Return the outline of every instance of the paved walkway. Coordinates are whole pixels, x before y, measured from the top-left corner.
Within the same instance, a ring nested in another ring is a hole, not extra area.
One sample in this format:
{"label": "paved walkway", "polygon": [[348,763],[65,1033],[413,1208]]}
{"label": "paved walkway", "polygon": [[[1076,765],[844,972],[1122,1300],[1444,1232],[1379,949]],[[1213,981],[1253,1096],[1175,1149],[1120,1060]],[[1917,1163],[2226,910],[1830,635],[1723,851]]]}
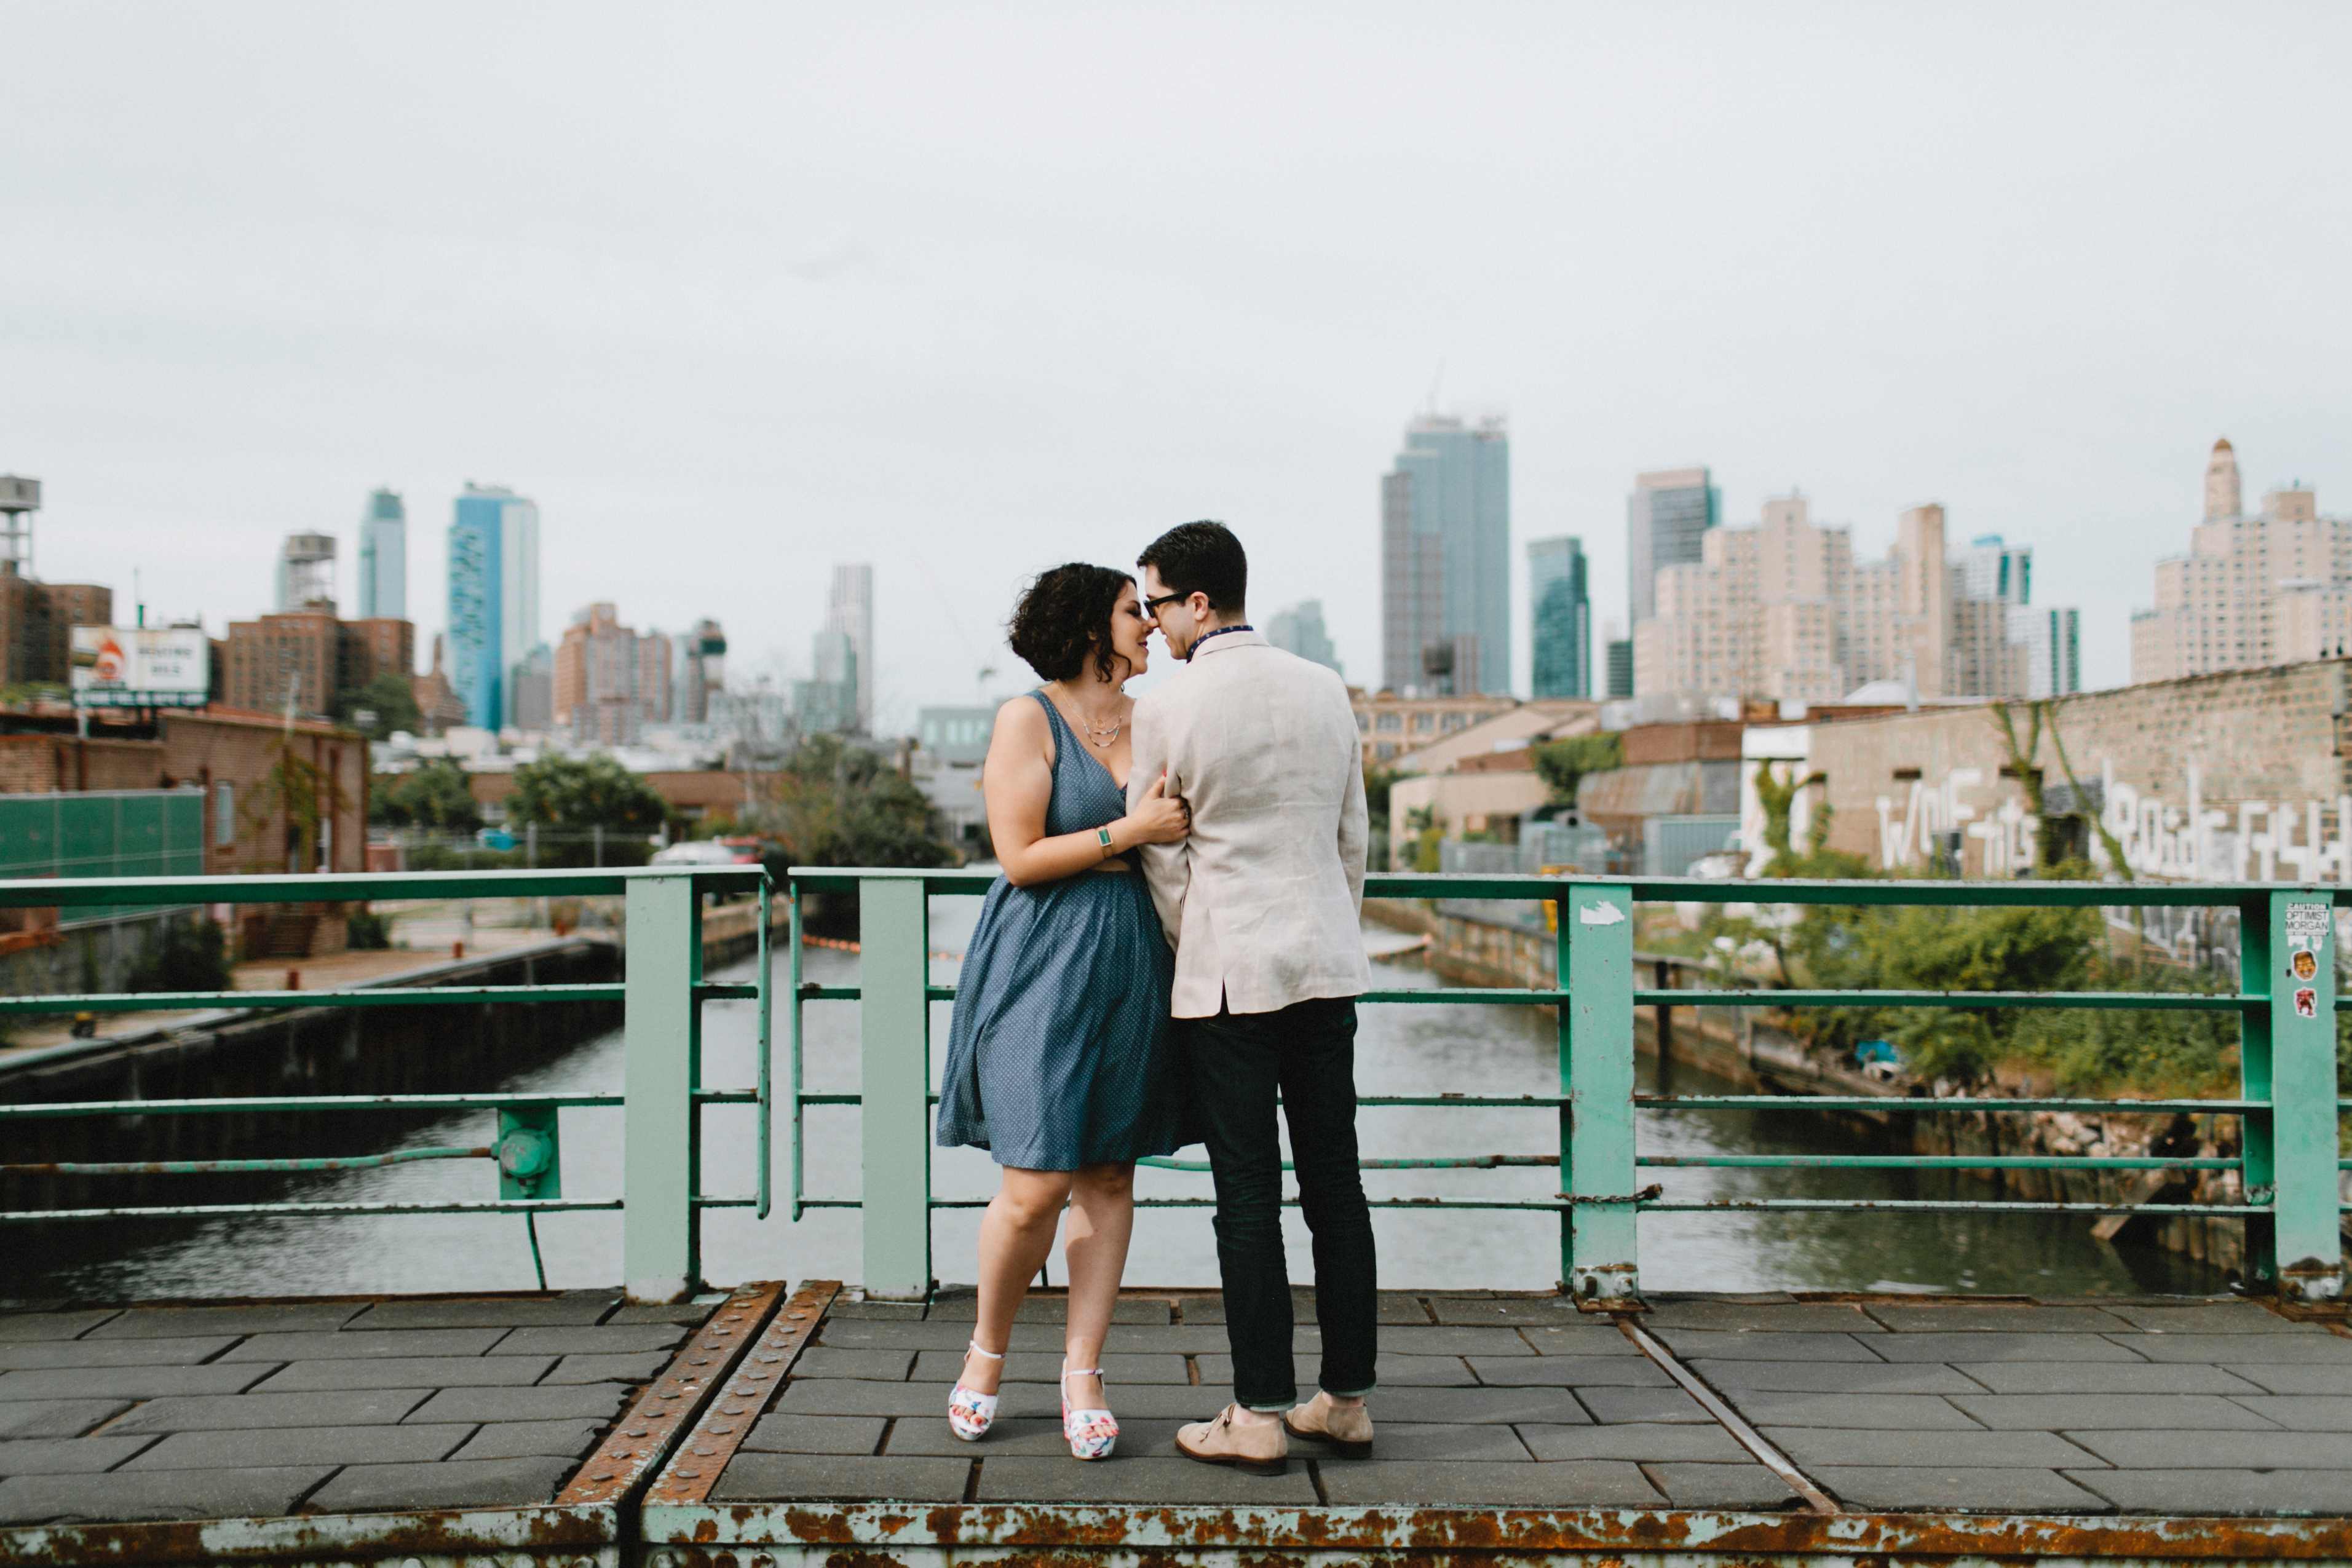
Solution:
{"label": "paved walkway", "polygon": [[604,1291],[502,1299],[316,1301],[6,1313],[0,1323],[0,1523],[142,1521],[538,1504],[551,1500],[622,1410],[633,1386],[651,1381],[709,1308],[632,1308]]}
{"label": "paved walkway", "polygon": [[[1635,1319],[1654,1347],[1552,1298],[1384,1295],[1375,1458],[1366,1462],[1324,1459],[1300,1447],[1286,1478],[1261,1478],[1201,1466],[1175,1456],[1173,1431],[1229,1398],[1230,1363],[1216,1297],[1127,1300],[1105,1353],[1109,1398],[1124,1426],[1118,1460],[1076,1467],[1057,1445],[1058,1301],[1044,1301],[1015,1331],[998,1431],[976,1447],[955,1442],[938,1411],[969,1332],[969,1299],[922,1309],[838,1302],[780,1397],[715,1487],[718,1502],[883,1497],[939,1501],[1060,1498],[1147,1502],[1781,1509],[1804,1506],[1805,1483],[1843,1510],[2090,1515],[2107,1513],[2352,1514],[2352,1336],[2242,1300],[2072,1303],[1802,1300],[1789,1296],[1664,1299]],[[1301,1326],[1299,1383],[1313,1389],[1315,1331]]]}
{"label": "paved walkway", "polygon": [[[939,1547],[1267,1546],[1314,1539],[1335,1550],[1489,1548],[2034,1556],[2343,1557],[2352,1555],[2352,1333],[2241,1300],[1967,1301],[1779,1297],[1663,1298],[1622,1321],[1580,1314],[1550,1296],[1385,1294],[1375,1457],[1357,1462],[1300,1451],[1279,1478],[1202,1467],[1174,1454],[1174,1428],[1223,1405],[1231,1365],[1218,1297],[1140,1291],[1122,1300],[1104,1365],[1125,1434],[1114,1460],[1080,1465],[1060,1447],[1055,1393],[1063,1300],[1041,1296],[1015,1329],[998,1430],[978,1446],[951,1438],[941,1408],[972,1319],[970,1293],[949,1292],[928,1307],[870,1302],[818,1283],[791,1298],[765,1285],[684,1308],[628,1308],[611,1292],[85,1309],[59,1304],[0,1312],[0,1564],[123,1560],[147,1521],[233,1519],[238,1542],[439,1542],[447,1551],[606,1542],[633,1528],[688,1565],[824,1542],[842,1561]],[[1302,1325],[1300,1381],[1312,1386],[1315,1331]]]}

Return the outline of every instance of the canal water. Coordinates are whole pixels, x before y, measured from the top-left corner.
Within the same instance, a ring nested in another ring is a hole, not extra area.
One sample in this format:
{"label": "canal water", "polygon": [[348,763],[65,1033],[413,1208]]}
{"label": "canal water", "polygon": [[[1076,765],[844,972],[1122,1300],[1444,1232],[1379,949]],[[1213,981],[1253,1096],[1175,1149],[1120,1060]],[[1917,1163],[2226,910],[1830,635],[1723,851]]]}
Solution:
{"label": "canal water", "polygon": [[[1641,1225],[1642,1278],[1651,1289],[1748,1291],[1790,1289],[2094,1295],[2214,1290],[2213,1272],[2175,1253],[2097,1242],[2081,1216],[1724,1213],[1645,1215]],[[502,1215],[229,1218],[159,1232],[114,1226],[118,1247],[66,1251],[47,1226],[20,1231],[7,1296],[59,1295],[88,1300],[530,1289],[537,1284],[522,1218]],[[1504,1006],[1376,1005],[1362,1009],[1357,1073],[1364,1094],[1516,1094],[1557,1092],[1556,1028],[1541,1010]],[[1376,1210],[1382,1283],[1391,1286],[1549,1290],[1560,1278],[1559,1222],[1550,1212]],[[711,1280],[860,1277],[859,1217],[855,1210],[814,1210],[790,1219],[790,1116],[780,1114],[774,1142],[775,1212],[763,1223],[747,1210],[709,1210],[704,1230],[705,1269]],[[1365,1157],[1557,1153],[1557,1120],[1550,1110],[1367,1108],[1359,1118]],[[1851,1138],[1805,1112],[1643,1112],[1637,1136],[1645,1155],[1850,1150]],[[1654,1173],[1671,1197],[1990,1195],[1983,1185],[1910,1173],[1674,1170]],[[497,1179],[487,1161],[415,1163],[309,1180],[288,1194],[323,1202],[493,1198]],[[1127,1279],[1137,1286],[1209,1286],[1217,1277],[1208,1209],[1173,1208],[1140,1215]],[[550,1286],[608,1285],[621,1275],[618,1214],[547,1215],[537,1226]],[[1367,1173],[1371,1195],[1544,1199],[1558,1189],[1553,1167]],[[619,1195],[621,1112],[583,1108],[562,1112],[562,1181],[567,1198]],[[857,1089],[856,1004],[822,1002],[806,1006],[804,1086],[811,1093]],[[855,1197],[858,1183],[857,1108],[809,1108],[806,1185],[810,1197]],[[757,1172],[753,1108],[705,1108],[704,1192],[748,1194]],[[623,1046],[617,1030],[504,1083],[507,1089],[616,1091],[622,1085]],[[706,1005],[705,1084],[749,1087],[756,1075],[753,1004]],[[366,1118],[349,1116],[354,1150],[486,1142],[495,1134],[493,1112],[454,1116],[383,1143],[365,1141]],[[970,1279],[978,1212],[966,1209],[934,1212],[934,1274],[944,1282]],[[934,1194],[983,1199],[994,1187],[994,1166],[976,1150],[935,1151]],[[977,899],[933,900],[932,947],[959,952],[977,913]],[[1208,1196],[1207,1175],[1146,1169],[1137,1184],[1144,1197]],[[811,949],[803,978],[831,984],[855,982],[855,955]],[[1378,963],[1375,986],[1418,989],[1438,982],[1411,960]],[[779,954],[774,1081],[788,1084],[782,955]],[[1307,1273],[1307,1236],[1292,1210],[1288,1223],[1294,1271]],[[1677,1068],[1675,1093],[1722,1091],[1727,1088]],[[933,1072],[944,1049],[948,1005],[934,1006]],[[933,981],[952,982],[955,963],[938,961]],[[749,962],[711,978],[748,979]],[[1655,1062],[1643,1058],[1644,1088],[1654,1087]],[[205,1201],[194,1178],[185,1202]]]}

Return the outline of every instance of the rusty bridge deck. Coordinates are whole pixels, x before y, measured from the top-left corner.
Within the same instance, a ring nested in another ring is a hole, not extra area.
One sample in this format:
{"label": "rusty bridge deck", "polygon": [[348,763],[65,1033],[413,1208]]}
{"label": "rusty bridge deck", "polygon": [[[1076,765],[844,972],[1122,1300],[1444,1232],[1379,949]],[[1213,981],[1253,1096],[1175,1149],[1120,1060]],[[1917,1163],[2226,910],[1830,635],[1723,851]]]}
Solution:
{"label": "rusty bridge deck", "polygon": [[[972,1315],[968,1293],[903,1306],[817,1286],[750,1286],[685,1309],[632,1309],[610,1293],[97,1308],[51,1304],[0,1314],[0,1564],[230,1562],[748,1564],[1135,1554],[1156,1559],[1604,1556],[1620,1561],[1843,1561],[1908,1556],[2212,1561],[2352,1559],[2352,1332],[2243,1300],[2049,1301],[1771,1296],[1657,1298],[1640,1314],[1581,1314],[1555,1297],[1408,1292],[1384,1295],[1376,1457],[1359,1462],[1297,1453],[1284,1477],[1243,1476],[1176,1457],[1173,1429],[1223,1404],[1230,1361],[1214,1294],[1136,1290],[1122,1301],[1104,1364],[1125,1433],[1116,1459],[1083,1466],[1060,1450],[1055,1405],[1061,1300],[1040,1297],[1015,1331],[998,1429],[979,1446],[952,1439],[941,1410]],[[1310,1306],[1299,1328],[1302,1385],[1313,1386]]]}

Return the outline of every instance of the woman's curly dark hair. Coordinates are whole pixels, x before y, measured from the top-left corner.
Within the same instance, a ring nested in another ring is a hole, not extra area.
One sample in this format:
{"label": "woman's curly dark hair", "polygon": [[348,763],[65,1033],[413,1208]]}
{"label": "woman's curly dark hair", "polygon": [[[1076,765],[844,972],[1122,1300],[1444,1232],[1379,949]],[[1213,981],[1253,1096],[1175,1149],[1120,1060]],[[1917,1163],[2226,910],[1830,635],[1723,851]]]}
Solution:
{"label": "woman's curly dark hair", "polygon": [[1008,626],[1010,647],[1045,680],[1066,679],[1079,673],[1090,655],[1098,674],[1108,682],[1118,679],[1110,632],[1111,618],[1123,591],[1134,579],[1118,570],[1081,563],[1068,563],[1040,574],[1023,594]]}

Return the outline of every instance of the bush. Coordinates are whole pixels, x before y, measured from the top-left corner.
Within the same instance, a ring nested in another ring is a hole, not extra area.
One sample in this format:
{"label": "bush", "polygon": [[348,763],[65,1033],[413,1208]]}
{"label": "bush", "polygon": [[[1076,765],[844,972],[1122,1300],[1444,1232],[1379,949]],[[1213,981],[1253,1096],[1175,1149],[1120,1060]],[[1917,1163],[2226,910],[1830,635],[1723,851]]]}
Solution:
{"label": "bush", "polygon": [[377,825],[418,827],[446,833],[469,834],[479,828],[482,821],[462,766],[452,759],[429,760],[405,774],[378,775],[370,799],[370,820]]}
{"label": "bush", "polygon": [[522,868],[524,857],[522,850],[502,851],[478,847],[428,843],[410,846],[405,853],[408,870],[429,872],[457,870],[511,869]]}
{"label": "bush", "polygon": [[353,951],[387,950],[391,945],[391,925],[388,917],[362,907],[347,915],[346,927],[347,946]]}
{"label": "bush", "polygon": [[232,988],[233,976],[225,931],[209,919],[200,917],[170,922],[163,929],[156,948],[135,967],[129,978],[127,989],[133,993],[203,991],[221,991]]}

